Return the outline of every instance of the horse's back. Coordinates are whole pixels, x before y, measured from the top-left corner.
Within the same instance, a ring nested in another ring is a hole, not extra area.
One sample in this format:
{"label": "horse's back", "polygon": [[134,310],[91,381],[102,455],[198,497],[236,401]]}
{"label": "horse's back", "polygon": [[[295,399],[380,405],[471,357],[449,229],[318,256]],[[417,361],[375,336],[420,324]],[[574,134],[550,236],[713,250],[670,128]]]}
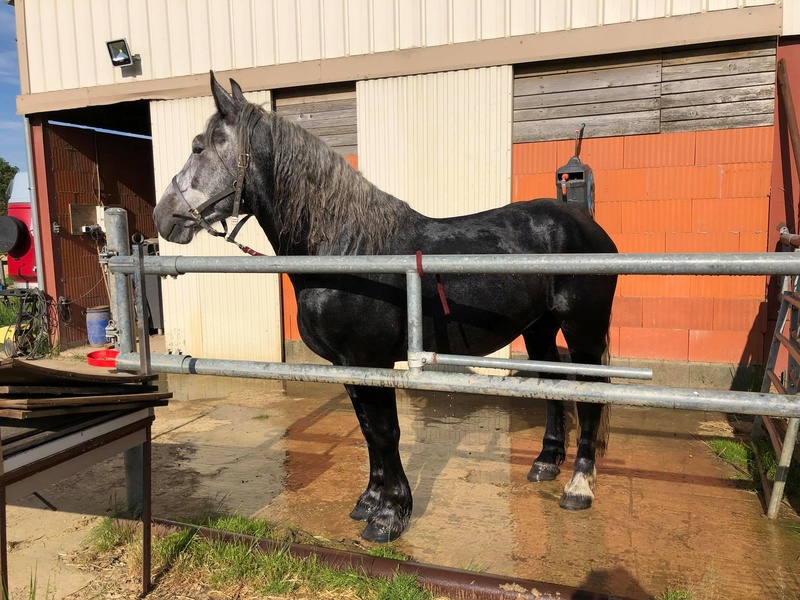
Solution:
{"label": "horse's back", "polygon": [[[398,244],[398,254],[419,250],[424,253],[439,254],[506,254],[616,253],[617,249],[610,237],[596,222],[561,201],[550,199],[539,199],[514,203],[498,208],[462,216],[439,219],[424,218],[423,224],[416,226],[416,235],[402,238]],[[409,244],[418,246],[412,249]]]}

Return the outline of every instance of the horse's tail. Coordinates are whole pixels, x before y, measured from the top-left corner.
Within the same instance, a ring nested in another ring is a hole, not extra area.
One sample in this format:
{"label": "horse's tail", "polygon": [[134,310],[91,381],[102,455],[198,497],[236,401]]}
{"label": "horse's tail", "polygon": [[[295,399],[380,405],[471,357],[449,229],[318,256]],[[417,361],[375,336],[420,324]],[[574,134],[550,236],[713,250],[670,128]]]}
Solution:
{"label": "horse's tail", "polygon": [[[610,430],[610,405],[605,403],[602,407],[596,443],[596,450],[600,457],[605,455],[608,445]],[[601,364],[606,365],[610,365],[610,332],[606,332],[605,347],[601,360]]]}

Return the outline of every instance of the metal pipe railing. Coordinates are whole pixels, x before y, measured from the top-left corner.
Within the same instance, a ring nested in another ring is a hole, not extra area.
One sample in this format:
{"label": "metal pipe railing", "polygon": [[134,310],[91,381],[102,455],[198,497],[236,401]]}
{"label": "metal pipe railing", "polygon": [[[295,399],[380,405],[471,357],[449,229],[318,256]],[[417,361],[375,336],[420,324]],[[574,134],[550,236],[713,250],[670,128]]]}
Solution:
{"label": "metal pipe railing", "polygon": [[618,367],[601,365],[562,363],[548,361],[520,360],[487,357],[479,357],[423,352],[420,357],[424,366],[444,365],[448,366],[502,369],[554,374],[569,376],[580,375],[598,377],[611,377],[631,379],[649,380],[654,376],[651,368]]}
{"label": "metal pipe railing", "polygon": [[[422,366],[436,363],[599,377],[652,377],[652,371],[600,365],[581,365],[435,354],[422,349],[422,289],[416,256],[240,257],[142,257],[110,256],[107,261],[110,272],[120,275],[136,272],[176,276],[187,273],[334,273],[347,274],[392,273],[406,276],[408,324],[409,371],[386,369],[219,360],[155,354],[150,361],[153,372],[188,373],[351,384],[516,396],[674,408],[782,416],[800,416],[800,404],[789,396],[722,391],[699,391],[673,388],[489,376],[423,371]],[[492,273],[595,274],[800,275],[800,261],[795,256],[770,253],[742,254],[668,254],[474,255],[430,255],[423,258],[425,271],[436,273],[481,274]],[[135,371],[148,362],[146,357],[123,351],[117,362],[118,369]]]}
{"label": "metal pipe railing", "polygon": [[[511,273],[621,275],[639,274],[692,275],[800,275],[800,259],[790,254],[763,253],[651,254],[477,255],[427,255],[423,257],[424,271],[440,274],[506,274]],[[177,276],[190,273],[271,273],[404,274],[417,271],[415,256],[381,256],[304,256],[214,257],[148,256],[144,258],[145,272],[165,276]],[[135,270],[132,257],[116,256],[108,260],[109,269],[114,273],[132,274]]]}
{"label": "metal pipe railing", "polygon": [[[800,400],[789,396],[748,392],[706,390],[700,391],[689,389],[642,385],[589,382],[425,371],[414,372],[391,369],[304,364],[295,364],[195,358],[189,356],[156,354],[151,357],[151,366],[155,372],[182,374],[192,374],[329,383],[491,395],[498,394],[522,398],[545,398],[556,400],[621,404],[631,406],[681,409],[749,414],[765,414],[784,417],[800,417]],[[136,371],[140,366],[139,354],[131,353],[117,356],[117,368],[124,371]]]}

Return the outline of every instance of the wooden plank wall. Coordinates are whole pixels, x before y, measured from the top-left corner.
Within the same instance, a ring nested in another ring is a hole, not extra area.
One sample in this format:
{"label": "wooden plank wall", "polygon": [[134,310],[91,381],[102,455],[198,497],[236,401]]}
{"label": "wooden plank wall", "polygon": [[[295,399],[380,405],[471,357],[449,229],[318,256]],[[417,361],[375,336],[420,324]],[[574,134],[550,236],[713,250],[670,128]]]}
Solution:
{"label": "wooden plank wall", "polygon": [[357,155],[357,111],[355,82],[333,86],[327,86],[323,89],[317,88],[300,88],[284,92],[274,92],[274,111],[291,121],[299,124],[325,141],[332,149],[343,155]]}
{"label": "wooden plank wall", "polygon": [[691,131],[772,125],[775,87],[775,42],[773,39],[745,44],[638,55],[636,62],[620,57],[589,62],[576,62],[566,68],[562,64],[554,67],[528,66],[516,69],[514,96],[514,143],[570,139],[582,122],[586,123],[585,138],[665,132]]}

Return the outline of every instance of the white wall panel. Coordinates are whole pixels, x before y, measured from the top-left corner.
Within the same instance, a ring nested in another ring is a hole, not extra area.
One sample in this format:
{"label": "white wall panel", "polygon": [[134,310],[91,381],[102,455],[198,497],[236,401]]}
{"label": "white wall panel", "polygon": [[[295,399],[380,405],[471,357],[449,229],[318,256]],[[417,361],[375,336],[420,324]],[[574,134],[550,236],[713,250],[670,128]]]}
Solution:
{"label": "white wall panel", "polygon": [[[534,34],[696,13],[779,3],[779,0],[26,0],[23,6],[26,13],[29,77],[32,93],[205,73],[210,69],[226,70],[474,41],[509,36]],[[110,65],[104,42],[121,37],[128,39],[133,51],[141,56],[141,74],[135,77]],[[788,28],[784,33],[798,32],[793,24],[796,0],[785,0]]]}
{"label": "white wall panel", "polygon": [[359,167],[366,177],[383,189],[407,201],[416,209],[429,216],[440,217],[469,213],[504,205],[510,202],[512,74],[511,66],[357,82]]}
{"label": "white wall panel", "polygon": [[[380,188],[408,202],[413,208],[431,217],[445,217],[477,212],[506,205],[511,200],[511,135],[513,72],[510,66],[357,82],[359,168],[363,174]],[[510,348],[504,348],[496,356],[510,356]]]}
{"label": "white wall panel", "polygon": [[[282,357],[281,311],[279,279],[277,275],[207,274],[189,274],[175,279],[167,278],[162,281],[166,350],[201,357],[280,361]],[[189,156],[193,137],[202,131],[207,120],[215,111],[212,97],[151,102],[156,191],[158,197]],[[235,246],[202,232],[188,245],[179,245],[160,240],[161,255],[226,256],[244,256]],[[250,220],[237,238],[243,243],[264,252],[271,251],[266,237],[255,221]],[[246,93],[249,100],[260,103],[270,103],[269,92]]]}
{"label": "white wall panel", "polygon": [[299,32],[299,52],[301,61],[314,60],[318,59],[322,57],[321,13],[320,9],[319,0],[297,0],[297,28]]}
{"label": "white wall panel", "polygon": [[322,58],[344,56],[347,54],[346,44],[347,32],[346,21],[345,0],[321,0],[322,20]]}
{"label": "white wall panel", "polygon": [[783,35],[795,35],[800,34],[800,0],[783,0]]}

